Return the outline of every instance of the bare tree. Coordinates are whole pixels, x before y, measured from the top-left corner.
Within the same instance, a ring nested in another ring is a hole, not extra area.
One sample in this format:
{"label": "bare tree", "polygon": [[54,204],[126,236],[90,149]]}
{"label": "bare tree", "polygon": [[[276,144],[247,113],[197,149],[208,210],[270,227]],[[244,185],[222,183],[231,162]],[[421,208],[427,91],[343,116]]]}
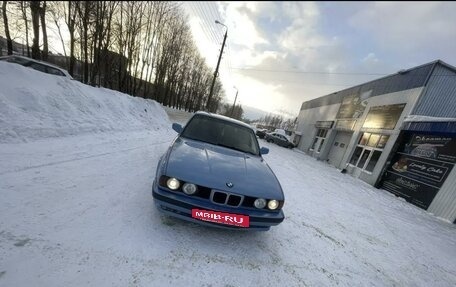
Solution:
{"label": "bare tree", "polygon": [[25,28],[25,34],[27,50],[27,55],[28,57],[32,56],[30,54],[29,35],[29,30],[27,12],[27,2],[25,1],[18,1],[20,10],[22,15],[22,19],[24,20]]}
{"label": "bare tree", "polygon": [[68,1],[68,6],[67,4],[68,9],[65,13],[66,15],[65,20],[69,31],[70,37],[70,55],[68,71],[69,71],[70,75],[74,76],[75,56],[75,29],[77,13],[77,8],[76,8],[79,3],[78,1]]}
{"label": "bare tree", "polygon": [[[61,25],[60,21],[64,18],[62,11],[65,8],[61,6],[63,5],[61,4],[65,2],[55,1],[53,1],[48,4],[51,4],[47,7],[47,11],[51,14],[52,18],[52,20],[57,28],[58,35],[61,42],[63,51],[66,60],[67,56],[66,47],[62,33]],[[68,62],[65,64],[68,65]]]}
{"label": "bare tree", "polygon": [[[13,23],[14,31],[24,34],[27,43],[30,17],[28,10],[30,6],[33,34],[32,58],[40,58],[40,48],[39,43],[43,44],[43,59],[48,54],[47,32],[46,20],[56,26],[70,74],[74,76],[77,68],[85,83],[113,88],[138,96],[154,99],[163,104],[192,111],[204,109],[213,74],[199,53],[191,34],[185,14],[178,3],[170,1],[67,1],[63,2],[53,1],[17,1],[18,15],[7,14],[11,19],[15,17],[25,24],[25,28]],[[222,83],[218,79],[215,83],[209,111],[217,111],[224,94]],[[40,42],[40,32],[44,39]],[[69,35],[68,44],[64,40]],[[63,18],[67,27],[63,27]]]}
{"label": "bare tree", "polygon": [[83,59],[83,82],[88,84],[89,80],[89,35],[90,13],[93,6],[94,2],[88,1],[81,1],[76,5],[76,9],[78,14],[78,20],[77,24],[79,25],[80,37],[81,59]]}
{"label": "bare tree", "polygon": [[13,51],[12,39],[11,38],[8,24],[7,11],[7,1],[3,1],[2,8],[3,20],[6,38],[7,38],[7,51],[8,55],[12,55]]}
{"label": "bare tree", "polygon": [[43,5],[40,7],[39,11],[39,15],[41,23],[42,32],[43,44],[43,49],[42,56],[41,58],[46,61],[48,57],[48,41],[46,25],[45,19],[46,11],[46,1],[43,1]]}
{"label": "bare tree", "polygon": [[32,58],[35,59],[40,59],[39,41],[40,33],[39,29],[40,13],[40,1],[30,1],[30,7],[32,18],[32,23],[34,38],[33,37],[32,52]]}

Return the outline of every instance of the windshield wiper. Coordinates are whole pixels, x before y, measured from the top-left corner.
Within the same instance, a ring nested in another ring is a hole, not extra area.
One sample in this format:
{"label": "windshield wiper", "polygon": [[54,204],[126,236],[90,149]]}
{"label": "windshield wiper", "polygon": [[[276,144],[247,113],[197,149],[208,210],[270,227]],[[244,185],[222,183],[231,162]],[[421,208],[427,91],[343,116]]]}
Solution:
{"label": "windshield wiper", "polygon": [[255,154],[249,151],[243,150],[239,148],[232,146],[221,143],[216,143],[217,146],[220,146],[232,149],[245,153],[247,153],[255,155]]}

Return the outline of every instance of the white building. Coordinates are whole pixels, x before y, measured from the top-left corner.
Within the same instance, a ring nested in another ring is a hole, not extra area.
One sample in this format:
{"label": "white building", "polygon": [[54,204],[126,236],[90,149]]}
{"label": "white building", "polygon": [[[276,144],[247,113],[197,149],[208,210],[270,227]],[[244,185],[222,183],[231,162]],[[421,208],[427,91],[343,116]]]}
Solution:
{"label": "white building", "polygon": [[456,162],[456,68],[439,60],[413,68],[312,100],[303,103],[298,118],[296,133],[299,138],[298,148],[316,158],[327,162],[337,168],[372,185],[389,191],[404,198],[408,201],[452,222],[456,222],[456,168],[452,168]]}

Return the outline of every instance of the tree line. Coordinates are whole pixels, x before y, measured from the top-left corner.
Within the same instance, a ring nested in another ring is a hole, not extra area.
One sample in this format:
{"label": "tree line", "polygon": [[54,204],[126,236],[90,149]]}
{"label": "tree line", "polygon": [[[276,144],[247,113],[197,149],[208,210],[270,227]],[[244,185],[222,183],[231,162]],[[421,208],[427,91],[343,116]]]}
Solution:
{"label": "tree line", "polygon": [[176,2],[164,1],[2,1],[3,30],[7,40],[7,54],[13,54],[13,37],[25,39],[26,55],[35,59],[53,62],[56,56],[49,53],[48,29],[57,30],[64,53],[64,65],[71,75],[86,84],[110,88],[136,96],[154,100],[165,105],[189,111],[204,110],[207,104],[209,111],[216,112],[224,96],[224,90],[218,77],[215,84],[211,103],[207,103],[213,74],[198,51],[191,34],[187,18],[181,6]]}
{"label": "tree line", "polygon": [[267,114],[259,119],[259,120],[256,122],[262,126],[269,127],[272,129],[283,129],[287,131],[294,131],[296,127],[298,118],[296,117],[294,118],[284,119],[284,117],[280,115],[272,114]]}

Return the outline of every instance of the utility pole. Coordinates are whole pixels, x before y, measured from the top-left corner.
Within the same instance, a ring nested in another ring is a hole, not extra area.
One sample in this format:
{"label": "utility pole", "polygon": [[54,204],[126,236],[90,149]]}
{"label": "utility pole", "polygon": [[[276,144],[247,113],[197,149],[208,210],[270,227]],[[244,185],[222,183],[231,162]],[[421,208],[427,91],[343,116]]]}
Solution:
{"label": "utility pole", "polygon": [[[226,30],[224,37],[222,46],[215,71],[214,74],[211,86],[210,91],[206,105],[206,110],[210,111],[209,110],[210,105],[213,93],[213,90],[216,78],[218,74],[219,65],[220,63],[224,48],[227,36],[227,29],[228,31],[227,27]],[[223,24],[216,20],[215,23],[220,24],[226,27],[224,24]]]}
{"label": "utility pole", "polygon": [[238,94],[238,90],[236,89],[237,90],[233,106],[231,110],[231,117],[233,117],[234,109],[235,107]]}

